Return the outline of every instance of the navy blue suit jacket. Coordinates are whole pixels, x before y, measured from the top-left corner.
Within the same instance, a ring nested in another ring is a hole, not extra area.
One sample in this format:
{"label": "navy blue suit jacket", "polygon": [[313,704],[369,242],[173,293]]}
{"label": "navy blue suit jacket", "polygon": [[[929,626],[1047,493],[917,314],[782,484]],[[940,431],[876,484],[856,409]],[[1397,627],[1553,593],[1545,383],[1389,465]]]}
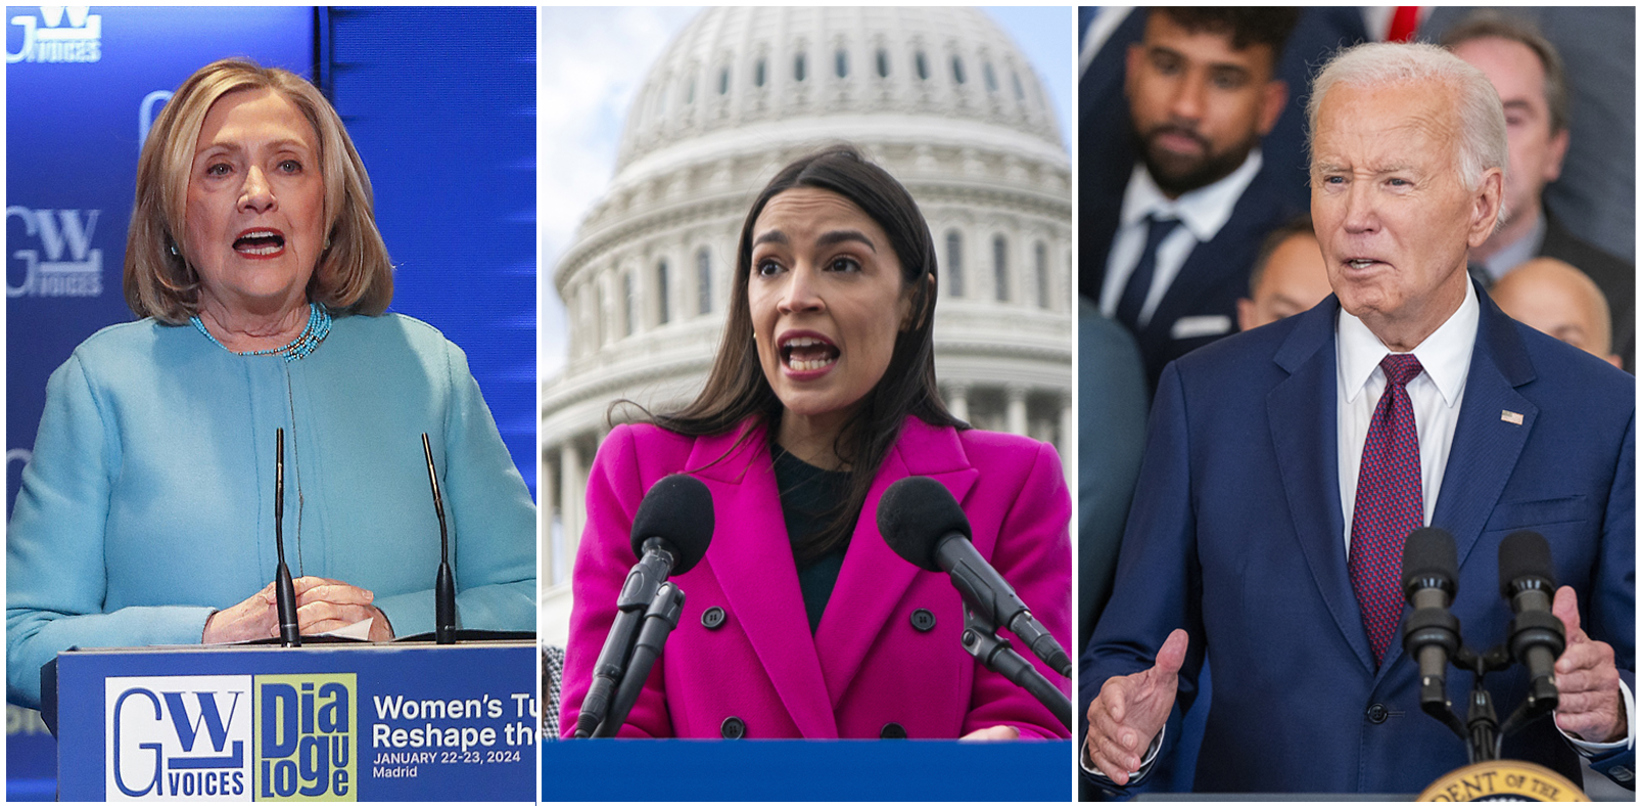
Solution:
{"label": "navy blue suit jacket", "polygon": [[[1446,727],[1419,710],[1416,663],[1395,646],[1376,670],[1347,571],[1337,470],[1335,298],[1331,297],[1309,312],[1217,342],[1180,359],[1163,373],[1152,413],[1145,457],[1110,602],[1081,663],[1082,711],[1108,677],[1146,669],[1172,628],[1188,629],[1190,644],[1163,753],[1180,741],[1180,711],[1192,705],[1204,656],[1211,666],[1211,696],[1194,779],[1197,791],[1415,792],[1466,761],[1463,745]],[[1480,291],[1481,318],[1458,423],[1432,522],[1454,534],[1461,568],[1454,608],[1467,644],[1483,650],[1505,639],[1511,612],[1498,592],[1497,545],[1512,530],[1533,529],[1549,539],[1559,582],[1576,588],[1584,627],[1593,638],[1610,643],[1632,687],[1634,655],[1634,382],[1631,376],[1509,319]],[[1536,761],[1580,781],[1576,754],[1545,718],[1504,743],[1504,757]],[[1524,694],[1524,673],[1517,667],[1487,677],[1501,717],[1511,713]],[[1463,708],[1472,675],[1451,670],[1448,694]],[[1522,425],[1504,421],[1504,411],[1522,414]]]}
{"label": "navy blue suit jacket", "polygon": [[[1235,332],[1236,300],[1249,295],[1249,274],[1258,249],[1268,232],[1305,211],[1291,204],[1283,187],[1292,177],[1276,176],[1266,167],[1257,174],[1236,203],[1230,218],[1212,240],[1197,245],[1187,258],[1144,327],[1134,334],[1142,355],[1150,388],[1154,389],[1164,366],[1186,353]],[[1083,292],[1097,301],[1102,291],[1106,262],[1119,222],[1121,201],[1126,185],[1124,181],[1111,200],[1083,214],[1086,253],[1081,278]],[[1225,318],[1224,332],[1175,340],[1172,328],[1182,317],[1218,315]]]}

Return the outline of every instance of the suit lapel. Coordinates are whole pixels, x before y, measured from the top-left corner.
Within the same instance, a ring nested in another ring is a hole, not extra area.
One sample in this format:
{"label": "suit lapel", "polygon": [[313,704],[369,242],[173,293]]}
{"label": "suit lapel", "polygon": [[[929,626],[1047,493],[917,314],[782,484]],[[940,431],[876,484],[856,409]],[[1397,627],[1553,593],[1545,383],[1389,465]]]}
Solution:
{"label": "suit lapel", "polygon": [[[1515,390],[1536,377],[1514,326],[1482,290],[1477,289],[1481,310],[1475,345],[1447,464],[1431,524],[1453,533],[1460,567],[1472,551],[1518,461],[1540,410]],[[1521,415],[1522,422],[1516,424],[1503,420],[1505,411]]]}
{"label": "suit lapel", "polygon": [[1244,286],[1253,254],[1265,231],[1275,222],[1283,220],[1284,207],[1272,188],[1272,180],[1267,163],[1255,176],[1236,202],[1231,215],[1212,240],[1197,245],[1189,254],[1142,331],[1141,340],[1156,349],[1164,348],[1173,341],[1172,326],[1183,315],[1203,312],[1202,296],[1213,294],[1234,276],[1240,276],[1240,285]]}
{"label": "suit lapel", "polygon": [[1080,178],[1079,201],[1080,217],[1080,286],[1082,295],[1095,300],[1100,299],[1108,254],[1119,219],[1122,199],[1137,157],[1131,143],[1131,116],[1122,89],[1128,45],[1141,40],[1147,14],[1143,8],[1134,8],[1112,33],[1079,80],[1081,115],[1079,128]]}
{"label": "suit lapel", "polygon": [[713,541],[702,563],[714,575],[736,620],[759,658],[768,677],[801,734],[808,738],[837,738],[837,729],[805,612],[763,427],[752,425],[752,436],[730,456],[725,456],[736,439],[733,435],[698,439],[688,467],[705,468],[697,473],[713,494],[716,527]]}
{"label": "suit lapel", "polygon": [[1339,630],[1366,670],[1372,671],[1375,664],[1362,622],[1358,603],[1348,576],[1338,482],[1337,427],[1337,369],[1334,324],[1338,303],[1331,297],[1304,317],[1275,356],[1276,363],[1291,374],[1265,398],[1270,429],[1294,531],[1319,592]]}
{"label": "suit lapel", "polygon": [[979,474],[969,463],[954,430],[932,427],[913,417],[908,417],[895,447],[890,450],[878,472],[849,545],[835,589],[814,637],[833,709],[840,704],[869,650],[876,644],[894,610],[919,575],[933,573],[922,570],[895,554],[887,545],[876,526],[877,503],[891,483],[912,475],[926,475],[944,484],[959,502],[963,502]]}
{"label": "suit lapel", "polygon": [[1110,192],[1088,202],[1088,213],[1081,218],[1087,222],[1080,236],[1082,244],[1080,276],[1080,287],[1084,296],[1097,301],[1102,297],[1104,282],[1109,256],[1120,221],[1121,203],[1130,174],[1122,177],[1112,176]]}

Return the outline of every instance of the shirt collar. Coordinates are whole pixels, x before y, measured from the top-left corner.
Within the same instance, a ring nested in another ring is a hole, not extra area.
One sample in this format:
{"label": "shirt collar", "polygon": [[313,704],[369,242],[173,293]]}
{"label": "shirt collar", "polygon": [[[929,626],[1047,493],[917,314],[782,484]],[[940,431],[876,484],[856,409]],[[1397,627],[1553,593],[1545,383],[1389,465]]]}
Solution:
{"label": "shirt collar", "polygon": [[1483,264],[1494,281],[1498,280],[1525,261],[1537,256],[1546,232],[1546,217],[1540,213],[1533,228],[1522,237],[1499,250]]}
{"label": "shirt collar", "polygon": [[[1465,384],[1478,330],[1479,314],[1478,298],[1473,283],[1467,281],[1465,298],[1453,315],[1412,351],[1448,407],[1454,406],[1459,399]],[[1354,402],[1382,360],[1390,351],[1360,319],[1340,308],[1336,328],[1338,343],[1338,366],[1347,402]]]}
{"label": "shirt collar", "polygon": [[1236,170],[1213,184],[1187,192],[1172,200],[1168,199],[1156,184],[1141,160],[1137,163],[1124,195],[1121,216],[1121,227],[1136,225],[1153,212],[1162,218],[1177,218],[1198,242],[1209,242],[1229,220],[1237,202],[1258,173],[1262,165],[1261,150],[1255,147]]}

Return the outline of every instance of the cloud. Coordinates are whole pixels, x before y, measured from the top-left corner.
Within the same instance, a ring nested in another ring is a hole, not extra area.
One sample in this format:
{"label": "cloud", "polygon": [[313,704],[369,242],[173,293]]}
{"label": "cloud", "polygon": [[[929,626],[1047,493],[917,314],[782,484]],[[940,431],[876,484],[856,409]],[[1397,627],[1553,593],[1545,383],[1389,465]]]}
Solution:
{"label": "cloud", "polygon": [[612,177],[622,126],[633,97],[647,73],[672,38],[698,10],[691,7],[547,8],[541,10],[542,32],[538,54],[537,121],[542,158],[538,164],[538,215],[542,232],[541,316],[538,323],[540,368],[543,378],[551,378],[561,370],[568,349],[566,319],[551,276],[558,259],[571,243],[582,217],[607,187]]}

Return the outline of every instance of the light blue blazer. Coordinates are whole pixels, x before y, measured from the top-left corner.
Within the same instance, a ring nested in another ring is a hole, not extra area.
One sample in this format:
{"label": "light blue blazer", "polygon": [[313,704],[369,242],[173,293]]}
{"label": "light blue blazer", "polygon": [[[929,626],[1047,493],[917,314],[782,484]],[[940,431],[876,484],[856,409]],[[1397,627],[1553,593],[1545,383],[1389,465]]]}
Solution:
{"label": "light blue blazer", "polygon": [[334,578],[370,590],[399,637],[432,630],[440,536],[419,436],[429,434],[446,509],[458,592],[458,618],[463,628],[527,630],[534,626],[534,504],[501,439],[461,350],[426,323],[398,315],[338,317],[327,339],[302,360],[231,354],[196,330],[146,320],[109,327],[88,338],[52,376],[32,459],[25,468],[7,539],[7,669],[9,701],[36,708],[40,666],[71,646],[198,644],[209,613],[242,601],[274,579],[275,429],[285,429],[284,541],[291,574]]}

